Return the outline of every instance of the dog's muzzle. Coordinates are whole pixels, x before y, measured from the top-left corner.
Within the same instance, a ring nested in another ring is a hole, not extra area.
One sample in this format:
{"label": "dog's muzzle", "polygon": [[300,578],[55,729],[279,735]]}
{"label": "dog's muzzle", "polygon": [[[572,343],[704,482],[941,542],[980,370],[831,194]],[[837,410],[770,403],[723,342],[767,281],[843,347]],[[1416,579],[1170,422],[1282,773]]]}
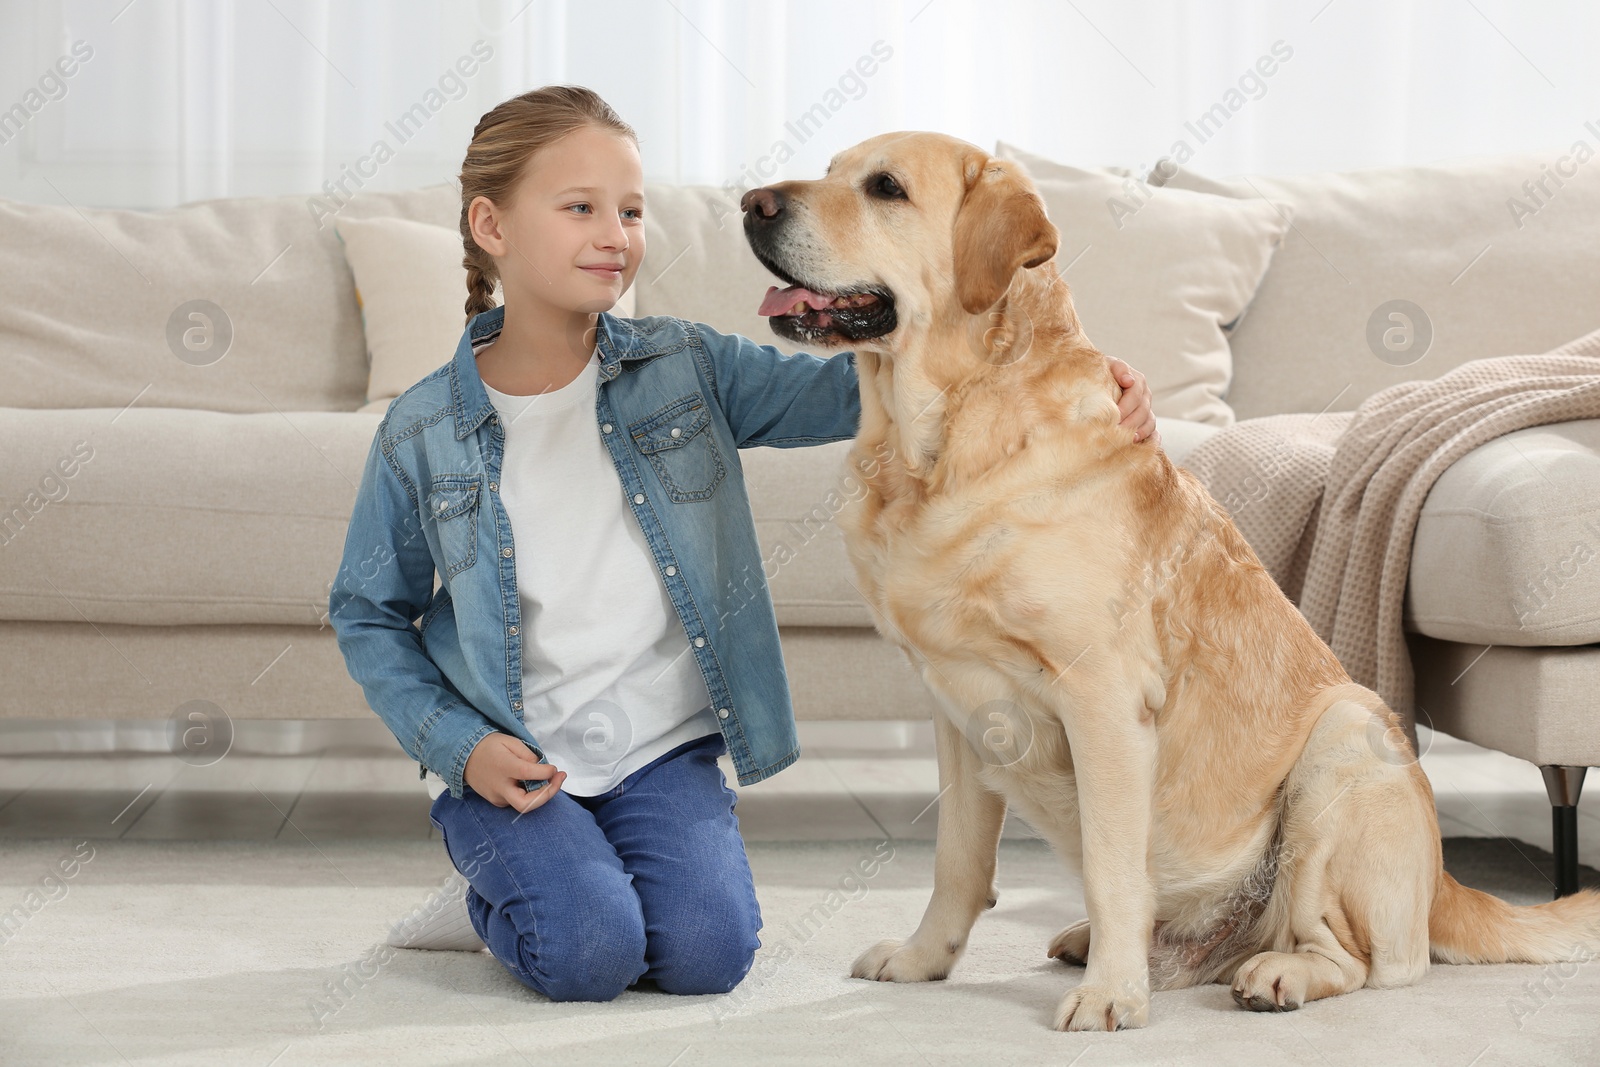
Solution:
{"label": "dog's muzzle", "polygon": [[775,334],[803,343],[838,344],[885,336],[897,327],[893,293],[881,286],[864,282],[835,289],[803,281],[787,262],[785,234],[792,226],[788,199],[780,190],[766,187],[749,190],[741,200],[746,238],[759,261],[789,285],[785,288],[770,287],[758,313],[768,317]]}

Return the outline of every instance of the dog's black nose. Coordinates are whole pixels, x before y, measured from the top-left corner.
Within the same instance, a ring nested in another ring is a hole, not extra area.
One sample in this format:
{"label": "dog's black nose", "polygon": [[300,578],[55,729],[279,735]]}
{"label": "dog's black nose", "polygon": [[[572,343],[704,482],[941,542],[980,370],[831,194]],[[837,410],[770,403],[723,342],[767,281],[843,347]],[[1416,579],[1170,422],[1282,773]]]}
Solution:
{"label": "dog's black nose", "polygon": [[741,210],[745,212],[747,225],[776,222],[783,213],[785,205],[783,193],[769,187],[759,187],[748,191],[740,200]]}

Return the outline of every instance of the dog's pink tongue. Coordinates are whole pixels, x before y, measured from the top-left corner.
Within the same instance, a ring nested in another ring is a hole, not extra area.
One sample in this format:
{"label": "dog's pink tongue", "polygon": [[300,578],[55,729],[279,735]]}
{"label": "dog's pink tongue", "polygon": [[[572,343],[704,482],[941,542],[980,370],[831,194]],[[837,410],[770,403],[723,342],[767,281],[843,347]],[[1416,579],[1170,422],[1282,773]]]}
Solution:
{"label": "dog's pink tongue", "polygon": [[829,306],[832,302],[832,298],[811,291],[798,285],[781,288],[770,286],[758,312],[762,316],[780,316],[789,314],[798,304],[805,300],[813,310]]}

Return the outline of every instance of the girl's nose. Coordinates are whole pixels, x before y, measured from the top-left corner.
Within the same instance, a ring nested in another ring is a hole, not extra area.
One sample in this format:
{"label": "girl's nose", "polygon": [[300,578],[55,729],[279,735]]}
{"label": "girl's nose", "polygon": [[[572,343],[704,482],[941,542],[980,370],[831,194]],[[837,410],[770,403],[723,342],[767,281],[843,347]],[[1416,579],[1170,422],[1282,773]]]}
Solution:
{"label": "girl's nose", "polygon": [[626,249],[629,243],[626,232],[620,219],[614,217],[612,227],[604,234],[605,248],[621,251]]}

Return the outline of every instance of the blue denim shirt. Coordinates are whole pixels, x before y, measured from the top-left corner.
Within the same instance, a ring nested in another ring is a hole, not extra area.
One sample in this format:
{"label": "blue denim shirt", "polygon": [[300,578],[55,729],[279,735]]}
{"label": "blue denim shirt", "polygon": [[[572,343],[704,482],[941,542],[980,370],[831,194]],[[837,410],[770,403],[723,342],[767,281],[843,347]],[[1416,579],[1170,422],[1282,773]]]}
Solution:
{"label": "blue denim shirt", "polygon": [[[774,347],[671,316],[621,319],[601,312],[597,340],[600,358],[594,418],[701,670],[741,785],[756,782],[790,765],[799,754],[786,671],[737,449],[758,445],[792,447],[852,439],[859,429],[860,403],[855,353],[786,355]],[[498,729],[519,738],[545,757],[523,720],[521,619],[512,531],[498,489],[506,435],[478,372],[471,341],[501,328],[504,307],[477,314],[466,326],[453,358],[390,402],[368,454],[328,609],[348,671],[409,755],[444,778],[453,797],[462,798],[464,766],[476,743]]]}

